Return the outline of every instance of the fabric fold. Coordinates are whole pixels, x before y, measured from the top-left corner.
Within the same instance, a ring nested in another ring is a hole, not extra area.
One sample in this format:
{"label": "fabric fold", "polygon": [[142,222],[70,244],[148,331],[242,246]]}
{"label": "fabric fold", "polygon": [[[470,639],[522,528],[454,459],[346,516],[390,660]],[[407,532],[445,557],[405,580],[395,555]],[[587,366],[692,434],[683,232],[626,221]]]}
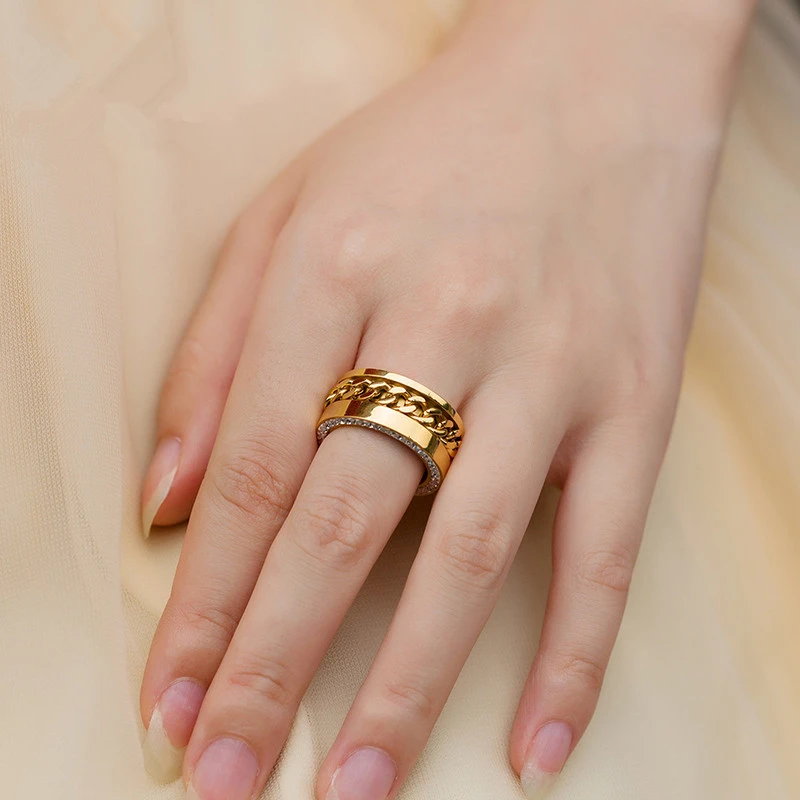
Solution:
{"label": "fabric fold", "polygon": [[[226,229],[256,191],[316,135],[428,59],[461,12],[458,0],[343,0],[164,2],[160,0],[76,0],[71,3],[8,0],[0,10],[0,771],[3,796],[45,800],[179,800],[182,784],[156,786],[142,768],[138,689],[152,633],[167,597],[181,542],[181,528],[140,536],[138,486],[152,447],[157,392],[174,346],[207,281]],[[796,744],[800,739],[800,648],[796,633],[800,608],[800,181],[800,27],[787,4],[765,3],[750,41],[710,225],[706,268],[673,440],[657,491],[625,621],[597,714],[553,796],[554,800],[787,800],[800,794]],[[523,796],[507,761],[507,739],[520,691],[535,651],[549,577],[549,530],[556,497],[546,491],[500,600],[401,799],[514,800]],[[388,625],[417,545],[428,505],[414,504],[363,590],[302,704],[294,728],[264,795],[267,800],[310,798],[316,774]]]}

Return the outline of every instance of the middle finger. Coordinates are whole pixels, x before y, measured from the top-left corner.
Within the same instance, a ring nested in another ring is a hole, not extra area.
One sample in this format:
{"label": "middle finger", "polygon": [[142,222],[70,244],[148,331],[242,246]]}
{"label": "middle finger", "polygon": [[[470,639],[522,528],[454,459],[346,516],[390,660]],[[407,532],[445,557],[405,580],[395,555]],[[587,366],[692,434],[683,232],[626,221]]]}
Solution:
{"label": "middle finger", "polygon": [[[277,260],[265,276],[209,466],[191,516],[169,600],[156,631],[143,679],[140,703],[144,722],[149,722],[144,748],[147,769],[159,779],[172,781],[180,775],[182,752],[198,714],[203,694],[219,666],[261,570],[267,552],[286,517],[317,449],[314,425],[319,412],[318,403],[337,376],[353,365],[360,336],[360,310],[345,302],[323,302],[310,288],[294,303],[284,300],[298,295],[290,259],[278,252]],[[299,325],[297,307],[305,311]]]}
{"label": "middle finger", "polygon": [[206,800],[246,800],[262,787],[280,751],[300,701],[334,635],[381,550],[398,523],[422,476],[422,462],[410,449],[390,437],[347,426],[325,439],[312,463],[295,502],[264,563],[264,567],[240,623],[206,697],[186,755],[184,771],[190,786],[190,797]]}

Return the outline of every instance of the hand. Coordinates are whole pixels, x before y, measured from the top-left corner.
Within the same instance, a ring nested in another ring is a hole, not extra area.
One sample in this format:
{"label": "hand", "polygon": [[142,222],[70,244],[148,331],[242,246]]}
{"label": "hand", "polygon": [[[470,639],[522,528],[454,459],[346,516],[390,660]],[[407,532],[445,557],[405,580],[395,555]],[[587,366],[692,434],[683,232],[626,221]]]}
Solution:
{"label": "hand", "polygon": [[436,499],[419,553],[388,635],[318,776],[318,798],[377,800],[395,794],[410,770],[493,606],[546,479],[563,486],[555,525],[553,576],[541,642],[512,732],[511,760],[531,797],[549,784],[590,722],[620,620],[655,480],[669,435],[698,277],[704,222],[723,125],[724,93],[711,78],[677,90],[652,64],[623,81],[626,51],[614,50],[617,62],[585,69],[597,45],[599,25],[576,26],[548,3],[532,28],[516,24],[519,8],[468,24],[431,65],[330,132],[274,182],[241,218],[231,235],[214,280],[175,358],[161,398],[158,448],[145,484],[145,525],[179,522],[193,509],[172,593],[152,645],[140,698],[151,770],[169,778],[188,742],[182,771],[195,799],[244,800],[260,792],[279,754],[301,697],[353,599],[412,496],[423,471],[416,455],[391,438],[363,429],[336,429],[317,450],[314,427],[329,388],[353,366],[397,371],[435,389],[458,408],[465,422],[465,441]]}

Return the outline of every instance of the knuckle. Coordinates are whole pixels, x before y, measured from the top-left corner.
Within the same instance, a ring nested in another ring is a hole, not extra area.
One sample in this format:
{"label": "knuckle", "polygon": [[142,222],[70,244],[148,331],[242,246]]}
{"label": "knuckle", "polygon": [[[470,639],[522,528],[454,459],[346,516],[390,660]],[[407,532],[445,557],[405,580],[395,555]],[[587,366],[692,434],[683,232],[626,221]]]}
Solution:
{"label": "knuckle", "polygon": [[617,391],[620,405],[635,415],[651,418],[654,410],[659,419],[663,417],[665,422],[670,418],[677,399],[680,377],[673,374],[675,371],[673,359],[664,364],[651,349],[639,348],[627,356],[619,369],[616,381]]}
{"label": "knuckle", "polygon": [[210,471],[215,492],[227,508],[231,508],[244,517],[282,523],[292,506],[294,491],[282,475],[277,465],[285,460],[274,448],[262,443],[249,443],[224,461],[215,469]]}
{"label": "knuckle", "polygon": [[377,235],[376,222],[368,212],[349,211],[336,214],[328,212],[313,212],[307,215],[296,233],[304,249],[311,248],[316,266],[316,276],[329,290],[349,292],[363,292],[365,284],[375,273],[378,263],[382,261],[380,241],[387,239]]}
{"label": "knuckle", "polygon": [[308,556],[335,568],[347,569],[361,562],[371,549],[370,520],[368,501],[355,487],[334,484],[325,489],[316,491],[303,508],[297,526],[296,543]]}
{"label": "knuckle", "polygon": [[391,707],[404,716],[409,716],[417,720],[431,720],[435,718],[437,711],[437,706],[433,699],[428,692],[407,682],[389,681],[383,685],[383,694],[386,701]]}
{"label": "knuckle", "polygon": [[505,318],[514,301],[514,292],[510,282],[502,271],[486,269],[480,264],[466,270],[462,262],[457,269],[446,269],[437,272],[436,288],[431,293],[436,309],[435,316],[445,333],[467,331],[485,333],[497,325],[499,320]]}
{"label": "knuckle", "polygon": [[581,653],[570,652],[556,657],[551,666],[552,673],[559,682],[578,687],[592,695],[597,695],[601,690],[605,674],[605,667],[597,658]]}
{"label": "knuckle", "polygon": [[212,605],[208,603],[192,603],[182,605],[178,608],[176,613],[178,625],[181,630],[188,633],[191,638],[199,638],[215,649],[226,649],[236,630],[239,620],[235,614],[218,605]]}
{"label": "knuckle", "polygon": [[225,679],[228,686],[242,691],[259,701],[286,711],[292,708],[298,690],[291,676],[291,672],[284,663],[276,659],[250,653],[245,660],[238,664],[227,674]]}
{"label": "knuckle", "polygon": [[512,556],[511,546],[512,536],[507,524],[499,513],[488,511],[473,511],[454,521],[441,537],[439,554],[441,564],[450,576],[470,587],[493,591],[499,588]]}
{"label": "knuckle", "polygon": [[167,398],[173,395],[193,390],[198,381],[207,377],[212,378],[219,373],[217,360],[207,345],[200,339],[190,333],[182,342],[165,378],[161,397]]}
{"label": "knuckle", "polygon": [[592,588],[611,591],[616,594],[627,595],[630,587],[634,565],[634,557],[629,551],[623,548],[590,550],[583,554],[577,564],[577,576],[582,585]]}

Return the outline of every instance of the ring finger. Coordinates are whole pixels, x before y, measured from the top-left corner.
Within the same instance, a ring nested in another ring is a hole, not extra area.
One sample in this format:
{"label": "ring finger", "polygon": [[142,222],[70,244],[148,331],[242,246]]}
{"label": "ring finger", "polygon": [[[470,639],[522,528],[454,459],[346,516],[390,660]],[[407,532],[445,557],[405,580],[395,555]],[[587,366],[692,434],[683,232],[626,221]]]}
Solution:
{"label": "ring finger", "polygon": [[506,575],[528,523],[560,437],[559,413],[547,399],[544,385],[538,402],[524,404],[508,387],[484,385],[466,408],[471,424],[459,457],[435,503],[421,546],[396,613],[383,644],[319,775],[316,796],[322,800],[383,800],[395,794],[418,757],[470,651],[495,604]]}

